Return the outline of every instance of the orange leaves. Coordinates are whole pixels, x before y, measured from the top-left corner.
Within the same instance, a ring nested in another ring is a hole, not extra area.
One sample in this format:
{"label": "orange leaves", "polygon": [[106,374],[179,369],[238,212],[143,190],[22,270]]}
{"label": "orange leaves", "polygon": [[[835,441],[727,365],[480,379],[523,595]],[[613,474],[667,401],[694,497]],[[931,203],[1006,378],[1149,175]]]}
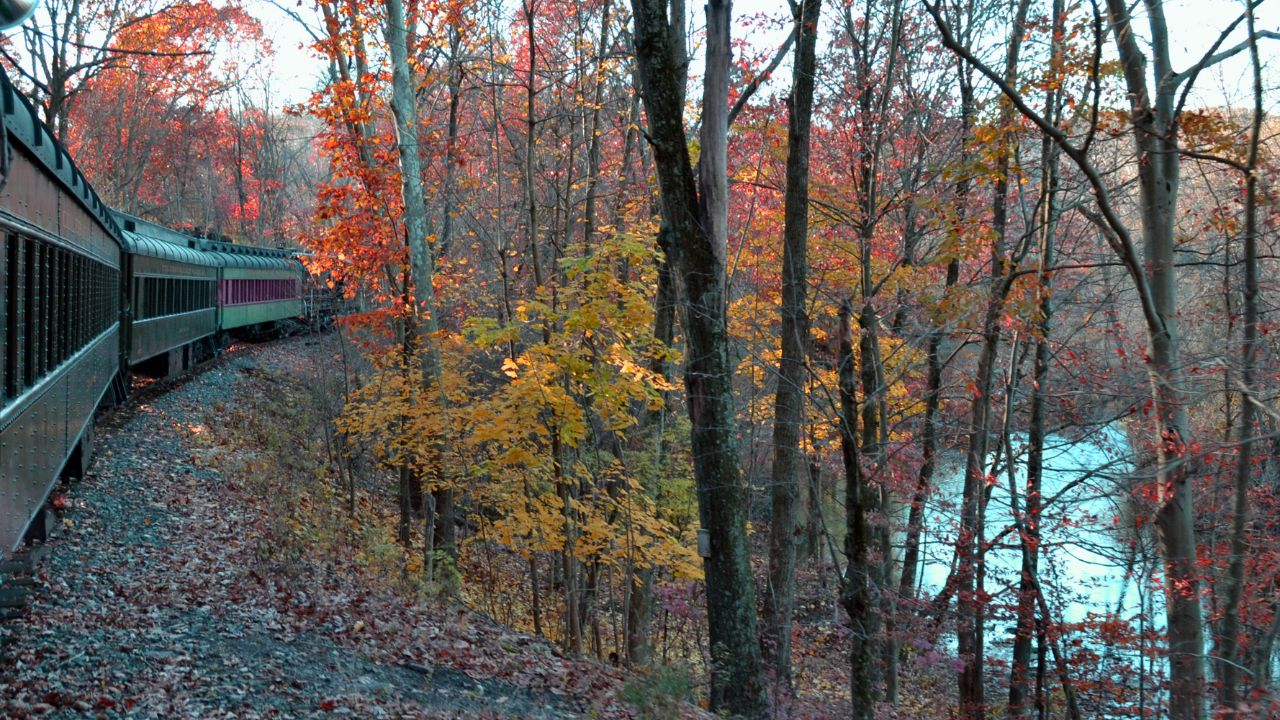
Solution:
{"label": "orange leaves", "polygon": [[[135,2],[117,6],[111,11],[118,24],[108,33],[113,50],[95,69],[75,92],[67,120],[68,145],[93,183],[111,204],[135,212],[151,213],[168,224],[235,236],[251,235],[258,244],[279,240],[284,233],[282,189],[286,180],[280,164],[267,159],[265,145],[280,139],[272,134],[277,120],[248,100],[249,74],[267,53],[259,24],[238,5],[196,0],[185,0],[151,12]],[[81,12],[102,22],[91,2]]]}

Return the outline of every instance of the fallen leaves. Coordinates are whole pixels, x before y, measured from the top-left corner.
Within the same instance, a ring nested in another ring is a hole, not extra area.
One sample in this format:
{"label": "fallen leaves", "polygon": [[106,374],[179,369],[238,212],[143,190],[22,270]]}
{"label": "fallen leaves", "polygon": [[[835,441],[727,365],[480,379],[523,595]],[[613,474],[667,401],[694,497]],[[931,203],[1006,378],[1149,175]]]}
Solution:
{"label": "fallen leaves", "polygon": [[[22,620],[0,625],[0,640],[11,641],[0,663],[0,716],[22,718],[57,712],[155,718],[348,716],[353,717],[630,717],[630,708],[615,699],[625,675],[613,667],[562,658],[548,645],[465,609],[424,607],[374,583],[356,568],[300,562],[305,571],[292,576],[273,573],[260,555],[273,523],[256,495],[228,470],[256,451],[232,441],[237,435],[211,408],[249,402],[263,376],[305,370],[304,343],[292,340],[238,354],[118,420],[108,419],[94,476],[70,489],[68,527],[40,576],[44,589]],[[247,363],[260,369],[251,375],[234,371]]]}

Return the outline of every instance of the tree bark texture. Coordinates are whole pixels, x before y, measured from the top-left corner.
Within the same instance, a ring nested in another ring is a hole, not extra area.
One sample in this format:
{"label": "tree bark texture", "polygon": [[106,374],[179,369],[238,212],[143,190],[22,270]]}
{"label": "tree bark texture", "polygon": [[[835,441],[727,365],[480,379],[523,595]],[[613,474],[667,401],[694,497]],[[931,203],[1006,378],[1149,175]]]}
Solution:
{"label": "tree bark texture", "polygon": [[[986,499],[988,495],[986,464],[991,423],[991,397],[994,369],[1001,335],[1000,322],[1008,293],[1012,286],[1011,270],[1006,267],[1005,244],[1008,222],[1007,198],[1012,147],[1007,140],[1002,140],[998,152],[992,199],[991,279],[987,305],[982,324],[980,353],[974,386],[972,414],[967,452],[957,553],[958,597],[958,648],[963,665],[959,683],[960,710],[963,717],[979,720],[986,717],[984,669],[985,655],[985,595],[982,585],[982,559],[979,550],[984,529]],[[1019,0],[1009,37],[1004,76],[1010,84],[1016,81],[1020,49],[1030,0]],[[1015,110],[1006,102],[1000,114],[1000,133],[1006,132],[1012,126]]]}
{"label": "tree bark texture", "polygon": [[761,717],[766,707],[757,630],[754,587],[749,564],[749,542],[745,525],[748,494],[737,465],[732,397],[732,373],[726,317],[725,253],[727,230],[727,102],[730,49],[730,3],[726,0],[709,0],[707,7],[707,35],[699,182],[695,180],[683,126],[682,71],[674,62],[676,54],[665,2],[661,0],[632,0],[638,73],[650,131],[667,232],[665,249],[678,281],[682,327],[685,332],[685,379],[700,520],[710,539],[710,556],[704,559],[712,666],[710,697],[711,708],[746,717]]}
{"label": "tree bark texture", "polygon": [[[428,242],[427,217],[423,188],[419,138],[419,119],[416,102],[416,82],[408,60],[406,20],[402,0],[386,0],[387,19],[385,28],[392,64],[392,108],[396,123],[398,153],[400,162],[405,236],[409,252],[412,289],[414,338],[406,338],[420,355],[422,384],[432,395],[439,382],[439,353],[436,339],[438,328],[434,303],[435,259]],[[437,516],[431,524],[439,535],[436,539],[451,549],[453,544],[452,502],[447,492],[433,503]],[[440,453],[432,451],[432,457],[438,462]],[[435,477],[442,479],[440,468],[436,468]],[[421,480],[414,476],[413,483]]]}
{"label": "tree bark texture", "polygon": [[816,46],[821,0],[803,0],[797,19],[799,35],[795,51],[792,92],[788,100],[789,114],[782,269],[781,352],[775,401],[769,557],[769,585],[765,608],[767,633],[764,647],[780,688],[791,688],[791,631],[794,608],[796,560],[803,530],[797,522],[797,503],[801,478],[808,468],[800,443],[805,421],[804,399],[809,331],[807,313],[807,263],[809,146],[815,80]]}
{"label": "tree bark texture", "polygon": [[1166,614],[1170,671],[1170,720],[1202,720],[1205,716],[1205,668],[1203,626],[1200,598],[1192,483],[1185,463],[1188,423],[1177,323],[1176,270],[1174,263],[1175,225],[1180,174],[1175,107],[1178,82],[1171,66],[1171,53],[1162,3],[1158,0],[1143,0],[1149,17],[1156,89],[1154,99],[1149,89],[1147,60],[1134,36],[1129,6],[1124,0],[1107,0],[1107,10],[1129,94],[1138,179],[1144,267],[1152,305],[1146,316],[1149,337],[1148,368],[1155,408],[1153,434],[1157,461],[1155,483],[1157,490],[1156,529],[1165,566]]}
{"label": "tree bark texture", "polygon": [[858,416],[850,305],[846,300],[841,306],[839,313],[839,365],[840,437],[846,488],[846,527],[845,548],[847,567],[840,598],[851,621],[850,660],[850,694],[854,720],[872,720],[875,715],[875,686],[876,640],[880,631],[873,589],[873,568],[870,556],[871,532],[867,516],[870,496],[862,466],[857,436]]}
{"label": "tree bark texture", "polygon": [[[1244,227],[1243,231],[1244,257],[1243,319],[1240,380],[1242,391],[1239,436],[1240,447],[1236,467],[1230,552],[1223,616],[1215,643],[1220,663],[1220,703],[1224,710],[1238,714],[1240,671],[1248,662],[1240,648],[1240,610],[1245,584],[1245,557],[1248,550],[1247,526],[1249,517],[1248,493],[1252,484],[1256,411],[1253,396],[1260,350],[1259,342],[1258,211],[1258,162],[1264,113],[1261,67],[1256,38],[1250,42],[1254,102],[1248,153],[1245,168]],[[1255,13],[1251,4],[1246,9],[1248,34],[1252,39],[1255,33]]]}
{"label": "tree bark texture", "polygon": [[[1046,434],[1045,415],[1051,357],[1050,338],[1053,311],[1052,273],[1059,208],[1057,203],[1059,151],[1046,135],[1041,142],[1040,225],[1038,278],[1039,334],[1035,342],[1031,406],[1028,430],[1028,455],[1026,464],[1025,501],[1020,539],[1023,548],[1010,676],[1008,716],[1013,719],[1030,718],[1033,710],[1030,687],[1032,646],[1036,628],[1036,595],[1039,591],[1038,566],[1040,535],[1039,520]],[[1058,67],[1063,49],[1064,0],[1054,0],[1053,7],[1050,67]],[[1046,115],[1050,122],[1056,123],[1060,115],[1061,90],[1052,84],[1045,94]]]}

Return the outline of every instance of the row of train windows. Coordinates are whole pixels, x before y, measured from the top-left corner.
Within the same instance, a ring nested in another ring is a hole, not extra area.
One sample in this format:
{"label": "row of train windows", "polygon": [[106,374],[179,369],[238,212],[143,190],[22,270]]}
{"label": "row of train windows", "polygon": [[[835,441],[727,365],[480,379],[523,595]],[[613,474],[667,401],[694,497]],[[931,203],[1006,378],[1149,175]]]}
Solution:
{"label": "row of train windows", "polygon": [[213,307],[215,300],[215,281],[211,279],[198,279],[155,277],[140,277],[134,279],[133,294],[133,304],[136,321],[151,318],[194,311]]}
{"label": "row of train windows", "polygon": [[50,371],[56,368],[117,321],[119,306],[119,274],[116,269],[51,243],[24,236],[8,234],[0,237],[0,259],[4,272],[0,282],[0,391],[5,399],[16,397]]}
{"label": "row of train windows", "polygon": [[224,281],[220,292],[220,304],[229,305],[297,299],[299,295],[298,281],[294,279],[258,279],[252,280],[235,279]]}

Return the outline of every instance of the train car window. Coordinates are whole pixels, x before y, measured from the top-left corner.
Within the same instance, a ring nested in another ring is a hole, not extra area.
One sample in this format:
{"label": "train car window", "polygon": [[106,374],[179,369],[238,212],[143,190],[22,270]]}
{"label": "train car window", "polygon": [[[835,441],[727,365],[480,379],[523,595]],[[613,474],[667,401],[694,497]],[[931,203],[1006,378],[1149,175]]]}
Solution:
{"label": "train car window", "polygon": [[22,322],[25,341],[22,345],[23,355],[23,368],[22,387],[32,386],[37,375],[36,369],[36,354],[35,350],[38,340],[36,321],[38,314],[37,300],[38,296],[36,289],[38,264],[36,256],[37,247],[34,241],[24,236],[23,271],[26,281],[24,287],[23,317]]}
{"label": "train car window", "polygon": [[63,360],[68,359],[76,348],[77,332],[76,321],[78,317],[76,310],[77,306],[84,302],[84,298],[76,292],[78,288],[75,282],[74,269],[74,261],[77,256],[67,251],[64,257],[63,264],[63,285],[67,298],[63,311]]}
{"label": "train car window", "polygon": [[82,257],[72,253],[69,258],[67,271],[71,296],[73,300],[69,308],[70,321],[68,332],[68,346],[74,350],[80,348],[85,342],[82,319],[83,319],[85,304],[91,299],[83,292],[82,275]]}
{"label": "train car window", "polygon": [[42,243],[45,248],[45,269],[43,274],[44,282],[42,288],[44,299],[45,312],[43,325],[44,341],[42,346],[43,354],[43,369],[46,373],[56,368],[58,339],[57,316],[60,306],[57,280],[58,248]]}
{"label": "train car window", "polygon": [[62,282],[66,298],[61,316],[63,329],[62,338],[63,345],[62,350],[64,361],[70,357],[72,353],[78,346],[74,344],[76,339],[76,329],[75,325],[76,315],[75,309],[77,305],[83,302],[84,298],[75,292],[77,288],[74,281],[73,270],[73,261],[76,256],[69,252],[65,252],[62,264]]}
{"label": "train car window", "polygon": [[56,299],[55,274],[56,254],[55,248],[43,242],[41,244],[43,258],[42,283],[41,287],[42,295],[41,349],[42,353],[41,364],[41,376],[52,370],[55,356],[56,337],[57,331],[55,327]]}
{"label": "train car window", "polygon": [[61,365],[68,357],[69,306],[71,306],[70,287],[67,274],[68,254],[65,250],[59,248],[56,253],[56,286],[55,291],[57,299],[56,306],[57,311],[54,320],[57,327],[57,342],[54,366]]}
{"label": "train car window", "polygon": [[33,372],[30,384],[34,385],[36,380],[44,375],[46,368],[46,344],[48,340],[48,278],[47,274],[48,248],[43,242],[33,241],[35,264],[32,276],[34,280],[32,287],[35,311],[33,319],[34,327],[32,338]]}
{"label": "train car window", "polygon": [[55,306],[56,311],[53,321],[57,328],[54,366],[60,365],[67,357],[68,340],[67,336],[68,326],[68,310],[71,304],[70,289],[66,274],[68,259],[68,253],[59,247],[55,253],[56,260],[55,271],[55,292],[57,299]]}
{"label": "train car window", "polygon": [[118,298],[114,288],[116,283],[112,281],[117,274],[111,272],[102,266],[95,263],[91,266],[95,292],[93,305],[94,313],[90,330],[90,335],[95,336],[109,326],[118,312],[116,305]]}
{"label": "train car window", "polygon": [[25,340],[20,322],[22,307],[24,278],[22,253],[23,245],[21,239],[12,234],[5,237],[5,263],[6,291],[4,320],[7,342],[5,346],[5,356],[2,360],[3,368],[3,392],[8,397],[16,397],[21,389],[23,346]]}
{"label": "train car window", "polygon": [[46,280],[44,289],[45,297],[44,354],[44,372],[48,373],[56,367],[58,359],[58,333],[57,322],[61,304],[59,296],[58,273],[59,249],[54,246],[46,244],[46,266],[44,275]]}
{"label": "train car window", "polygon": [[59,325],[63,303],[63,289],[61,283],[61,268],[62,252],[61,248],[50,245],[48,255],[48,266],[47,275],[49,280],[47,296],[49,300],[48,321],[48,334],[46,344],[46,370],[52,370],[60,364],[61,356],[61,329]]}
{"label": "train car window", "polygon": [[87,259],[81,256],[77,256],[75,262],[75,271],[78,296],[86,300],[85,304],[77,303],[77,331],[76,346],[80,347],[92,338],[89,333],[89,314],[92,310],[92,302],[96,299],[89,291],[89,287],[87,282],[89,265]]}
{"label": "train car window", "polygon": [[95,307],[92,303],[97,299],[92,291],[90,272],[93,266],[87,258],[79,257],[78,262],[80,279],[81,295],[89,300],[90,304],[83,308],[80,313],[81,335],[81,345],[94,337],[91,333],[93,319],[92,314]]}
{"label": "train car window", "polygon": [[53,327],[53,272],[54,256],[53,248],[43,242],[39,242],[40,259],[39,286],[41,314],[39,320],[40,343],[38,348],[39,356],[38,360],[39,368],[38,377],[44,376],[51,368],[53,336],[56,332]]}
{"label": "train car window", "polygon": [[46,372],[52,371],[59,363],[59,330],[57,326],[62,304],[61,289],[59,282],[60,249],[48,244],[46,258],[46,297],[47,305],[46,316],[45,357],[44,368]]}
{"label": "train car window", "polygon": [[9,373],[8,352],[10,332],[11,331],[8,319],[9,291],[10,284],[8,258],[10,237],[6,235],[0,235],[0,406],[10,396],[8,381]]}
{"label": "train car window", "polygon": [[48,288],[49,307],[48,312],[48,334],[46,344],[46,371],[51,371],[59,365],[61,360],[61,330],[59,323],[64,302],[61,280],[62,249],[53,245],[49,246],[47,275],[49,279]]}

